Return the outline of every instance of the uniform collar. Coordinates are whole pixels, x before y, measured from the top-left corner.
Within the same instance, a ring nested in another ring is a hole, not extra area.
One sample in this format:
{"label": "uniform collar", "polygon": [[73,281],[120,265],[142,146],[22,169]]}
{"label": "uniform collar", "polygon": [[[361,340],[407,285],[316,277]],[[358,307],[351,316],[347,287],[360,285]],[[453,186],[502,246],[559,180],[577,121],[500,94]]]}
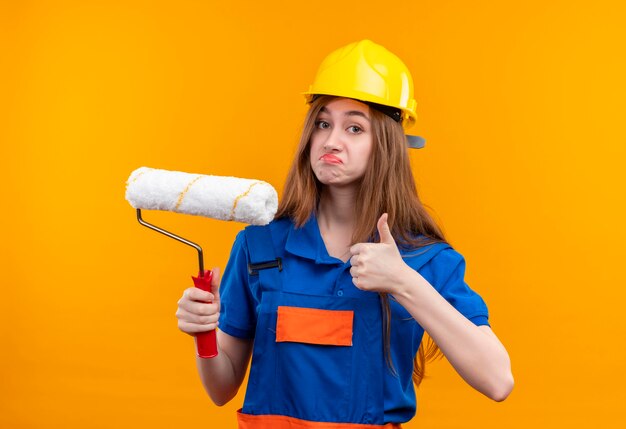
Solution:
{"label": "uniform collar", "polygon": [[292,221],[286,243],[285,249],[288,252],[301,257],[313,260],[317,263],[326,264],[344,264],[340,259],[329,256],[321,235],[315,214],[313,212],[304,225],[300,228],[296,228]]}
{"label": "uniform collar", "polygon": [[[328,255],[326,247],[321,236],[316,216],[313,212],[304,225],[300,228],[296,228],[293,222],[290,222],[290,227],[285,248],[287,252],[305,258],[312,260],[319,264],[344,264],[341,260]],[[412,257],[419,256],[431,250],[431,244],[425,248],[417,249],[406,249],[399,246],[399,252],[403,258],[408,256]]]}

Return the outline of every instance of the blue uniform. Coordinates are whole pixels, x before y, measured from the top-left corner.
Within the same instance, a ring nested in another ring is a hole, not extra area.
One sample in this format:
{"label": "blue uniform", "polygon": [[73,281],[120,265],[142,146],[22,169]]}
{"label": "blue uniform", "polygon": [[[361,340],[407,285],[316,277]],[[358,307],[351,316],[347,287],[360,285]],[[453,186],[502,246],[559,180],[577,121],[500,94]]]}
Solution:
{"label": "blue uniform", "polygon": [[[287,416],[308,421],[379,425],[408,422],[415,415],[416,401],[412,380],[413,360],[425,331],[405,309],[391,298],[391,355],[396,373],[391,372],[385,361],[382,334],[382,312],[378,293],[360,291],[352,282],[350,264],[328,255],[314,214],[305,225],[298,229],[286,218],[273,221],[267,227],[248,227],[237,235],[221,283],[221,304],[220,329],[231,336],[247,339],[255,338],[250,376],[242,412],[246,415]],[[400,250],[403,260],[422,275],[449,303],[476,325],[488,325],[488,309],[482,298],[464,282],[465,261],[463,257],[446,243],[438,243],[411,251]],[[250,275],[247,264],[275,258],[281,258],[281,271],[272,268]],[[265,228],[271,232],[266,238],[258,233],[258,228]]]}

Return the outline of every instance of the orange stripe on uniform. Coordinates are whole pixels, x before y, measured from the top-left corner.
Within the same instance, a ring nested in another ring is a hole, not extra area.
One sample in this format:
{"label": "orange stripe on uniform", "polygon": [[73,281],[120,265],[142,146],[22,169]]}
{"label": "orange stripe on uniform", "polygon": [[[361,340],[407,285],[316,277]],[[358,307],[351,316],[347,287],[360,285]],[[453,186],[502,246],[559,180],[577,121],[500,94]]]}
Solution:
{"label": "orange stripe on uniform", "polygon": [[347,423],[321,422],[316,422],[279,415],[252,415],[242,413],[240,408],[237,413],[239,429],[402,429],[400,424],[389,423],[384,425],[359,424]]}
{"label": "orange stripe on uniform", "polygon": [[276,342],[296,342],[312,344],[346,346],[352,346],[353,322],[353,311],[335,310],[325,310],[299,307],[279,306],[278,309],[276,333]]}

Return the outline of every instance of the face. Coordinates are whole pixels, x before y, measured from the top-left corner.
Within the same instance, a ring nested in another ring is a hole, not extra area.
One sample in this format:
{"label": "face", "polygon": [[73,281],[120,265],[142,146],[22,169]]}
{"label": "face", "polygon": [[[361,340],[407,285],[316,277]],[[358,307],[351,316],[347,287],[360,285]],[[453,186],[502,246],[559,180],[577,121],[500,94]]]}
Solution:
{"label": "face", "polygon": [[353,184],[363,177],[373,145],[372,130],[370,122],[369,105],[350,99],[340,98],[332,101],[322,108],[315,121],[315,128],[311,137],[310,152],[310,158],[311,166],[318,180],[325,185],[343,186]]}

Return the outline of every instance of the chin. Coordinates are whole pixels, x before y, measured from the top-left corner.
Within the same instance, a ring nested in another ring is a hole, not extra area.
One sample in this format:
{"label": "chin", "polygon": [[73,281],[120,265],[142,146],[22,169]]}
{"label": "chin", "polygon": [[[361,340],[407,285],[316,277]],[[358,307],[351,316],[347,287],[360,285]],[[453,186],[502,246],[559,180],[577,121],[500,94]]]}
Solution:
{"label": "chin", "polygon": [[324,181],[320,181],[320,183],[324,186],[330,187],[341,188],[348,187],[356,185],[357,184],[353,181],[337,180],[328,180]]}

